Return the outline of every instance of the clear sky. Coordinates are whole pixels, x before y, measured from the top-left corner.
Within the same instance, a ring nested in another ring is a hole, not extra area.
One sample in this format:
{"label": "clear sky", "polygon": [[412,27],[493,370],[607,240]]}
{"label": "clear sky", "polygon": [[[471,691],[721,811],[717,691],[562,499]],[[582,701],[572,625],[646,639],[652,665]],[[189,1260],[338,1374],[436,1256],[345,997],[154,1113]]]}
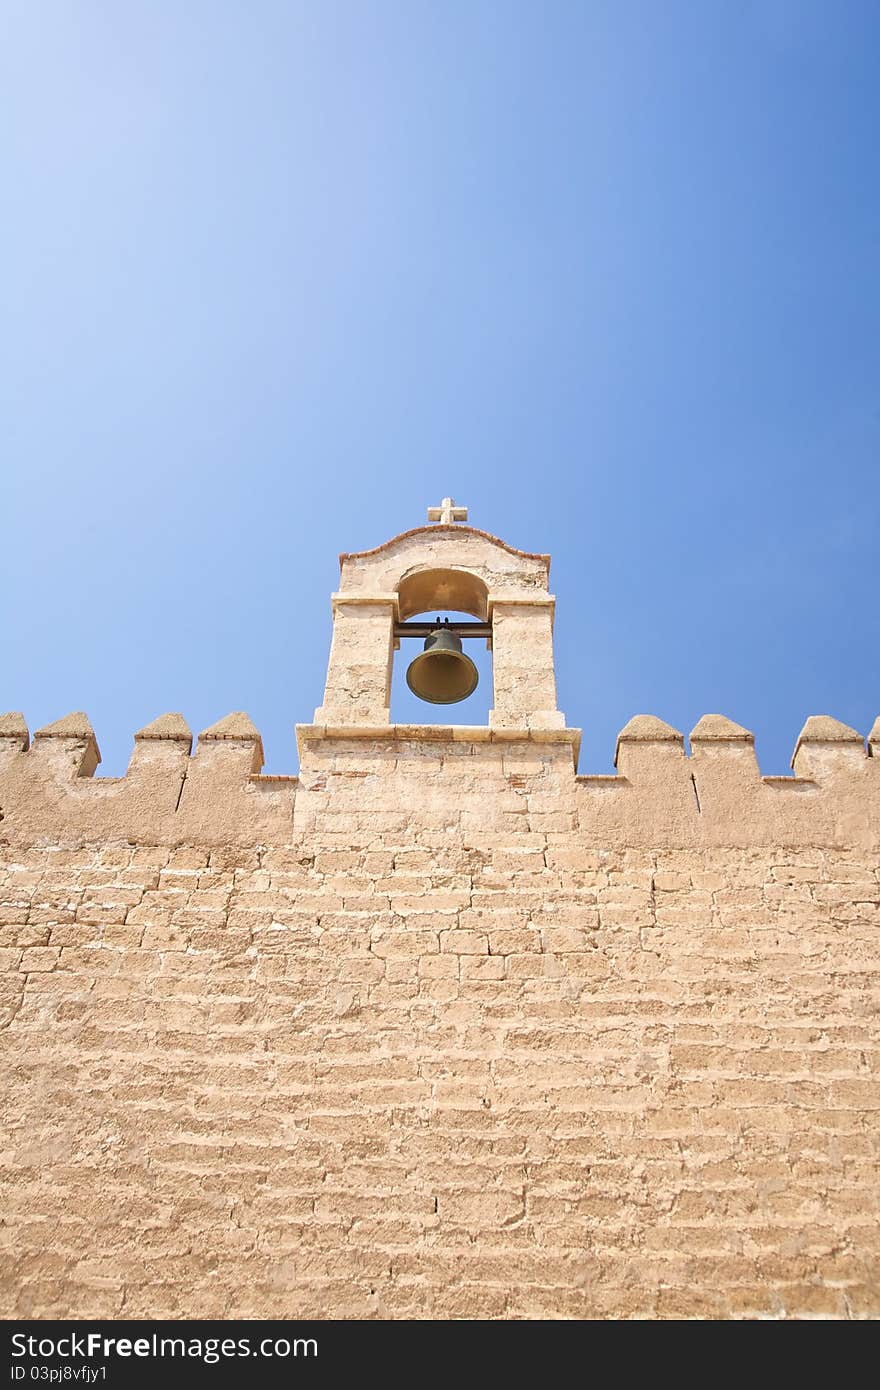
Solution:
{"label": "clear sky", "polygon": [[[23,710],[32,730],[77,708],[91,715],[109,775],[124,772],[134,730],[166,710],[181,710],[195,731],[240,708],[262,729],[269,771],[296,771],[293,724],[308,721],[322,698],[338,552],[368,548],[415,524],[447,493],[469,506],[471,522],[524,549],[552,553],[560,707],[584,732],[581,771],[609,771],[616,733],[634,713],[655,713],[686,733],[704,712],[723,712],[756,732],[763,771],[783,772],[805,716],[829,712],[865,733],[880,710],[878,543],[880,536],[880,180],[878,176],[880,4],[853,0],[497,0],[0,0],[2,565],[3,629],[0,708]],[[441,722],[448,716],[395,690],[393,717]],[[490,703],[487,679],[455,718],[482,723]]]}

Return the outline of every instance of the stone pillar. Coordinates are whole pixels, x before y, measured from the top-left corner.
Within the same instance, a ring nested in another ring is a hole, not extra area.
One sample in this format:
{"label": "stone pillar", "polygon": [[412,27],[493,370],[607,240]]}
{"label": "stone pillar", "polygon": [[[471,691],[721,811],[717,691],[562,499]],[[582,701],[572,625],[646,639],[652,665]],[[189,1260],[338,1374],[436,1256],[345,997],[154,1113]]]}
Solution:
{"label": "stone pillar", "polygon": [[390,721],[390,697],[393,650],[393,634],[397,600],[395,594],[349,595],[342,593],[333,596],[333,633],[323,705],[315,711],[314,723],[326,725],[387,725]]}
{"label": "stone pillar", "polygon": [[489,726],[500,729],[521,728],[561,729],[565,727],[565,717],[557,708],[557,701],[552,640],[554,601],[553,597],[537,598],[495,599],[490,596],[489,606],[493,627],[493,657],[494,707],[489,714]]}

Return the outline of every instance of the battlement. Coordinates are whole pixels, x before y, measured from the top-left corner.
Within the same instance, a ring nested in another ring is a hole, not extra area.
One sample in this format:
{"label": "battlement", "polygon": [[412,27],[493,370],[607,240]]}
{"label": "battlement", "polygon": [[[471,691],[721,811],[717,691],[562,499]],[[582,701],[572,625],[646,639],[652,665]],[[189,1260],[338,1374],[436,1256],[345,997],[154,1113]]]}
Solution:
{"label": "battlement", "polygon": [[404,840],[412,833],[415,809],[421,839],[460,833],[471,842],[496,835],[525,837],[564,835],[587,847],[619,843],[659,847],[800,845],[870,847],[880,844],[880,717],[866,737],[828,716],[810,716],[795,740],[791,777],[761,776],[751,732],[721,715],[704,715],[690,733],[690,754],[686,754],[683,734],[654,716],[636,716],[620,731],[615,752],[615,776],[576,775],[580,731],[564,728],[368,724],[296,726],[302,767],[299,776],[264,776],[261,735],[246,714],[238,712],[201,731],[195,753],[192,733],[181,715],[167,713],[136,733],[129,767],[123,778],[96,777],[101,752],[88,716],[74,713],[30,735],[22,714],[0,716],[0,835],[11,844],[42,844],[61,840],[282,845],[329,833],[361,842],[377,832]]}

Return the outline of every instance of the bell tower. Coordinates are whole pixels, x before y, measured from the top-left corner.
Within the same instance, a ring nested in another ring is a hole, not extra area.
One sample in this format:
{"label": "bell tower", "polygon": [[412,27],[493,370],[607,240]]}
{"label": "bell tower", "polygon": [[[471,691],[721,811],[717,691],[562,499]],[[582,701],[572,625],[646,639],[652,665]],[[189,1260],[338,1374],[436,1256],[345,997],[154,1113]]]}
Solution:
{"label": "bell tower", "polygon": [[[441,663],[451,673],[453,660],[472,665],[462,652],[462,641],[484,640],[492,653],[493,698],[487,725],[470,728],[475,737],[570,742],[576,755],[580,731],[567,729],[563,713],[558,709],[552,640],[555,600],[549,589],[549,556],[522,551],[467,523],[468,510],[448,498],[428,510],[428,525],[409,530],[368,551],[340,555],[340,589],[332,596],[333,630],[323,702],[315,712],[313,725],[299,726],[300,744],[312,737],[386,738],[417,734],[422,725],[393,725],[390,721],[391,668],[402,637],[423,637],[427,649],[410,668],[412,690],[433,703],[451,703],[469,693],[467,673],[459,670],[449,686],[440,679]],[[434,615],[445,612],[465,613],[475,621],[445,623],[438,640]],[[458,726],[454,737],[459,741],[469,731]]]}

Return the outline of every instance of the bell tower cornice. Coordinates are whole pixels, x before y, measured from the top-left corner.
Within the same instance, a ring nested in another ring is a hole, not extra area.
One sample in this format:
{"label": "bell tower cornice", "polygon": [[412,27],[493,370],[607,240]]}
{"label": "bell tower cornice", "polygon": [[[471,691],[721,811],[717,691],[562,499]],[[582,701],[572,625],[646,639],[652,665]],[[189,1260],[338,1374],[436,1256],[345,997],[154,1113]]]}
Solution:
{"label": "bell tower cornice", "polygon": [[471,535],[482,539],[512,555],[542,565],[548,577],[552,557],[546,554],[528,552],[512,546],[493,534],[481,529],[467,525],[458,525],[446,527],[438,525],[429,525],[410,529],[391,538],[377,547],[360,552],[343,552],[339,554],[340,567],[344,562],[364,559],[389,551],[399,543],[414,537],[436,535],[439,530],[448,530],[458,535]]}

